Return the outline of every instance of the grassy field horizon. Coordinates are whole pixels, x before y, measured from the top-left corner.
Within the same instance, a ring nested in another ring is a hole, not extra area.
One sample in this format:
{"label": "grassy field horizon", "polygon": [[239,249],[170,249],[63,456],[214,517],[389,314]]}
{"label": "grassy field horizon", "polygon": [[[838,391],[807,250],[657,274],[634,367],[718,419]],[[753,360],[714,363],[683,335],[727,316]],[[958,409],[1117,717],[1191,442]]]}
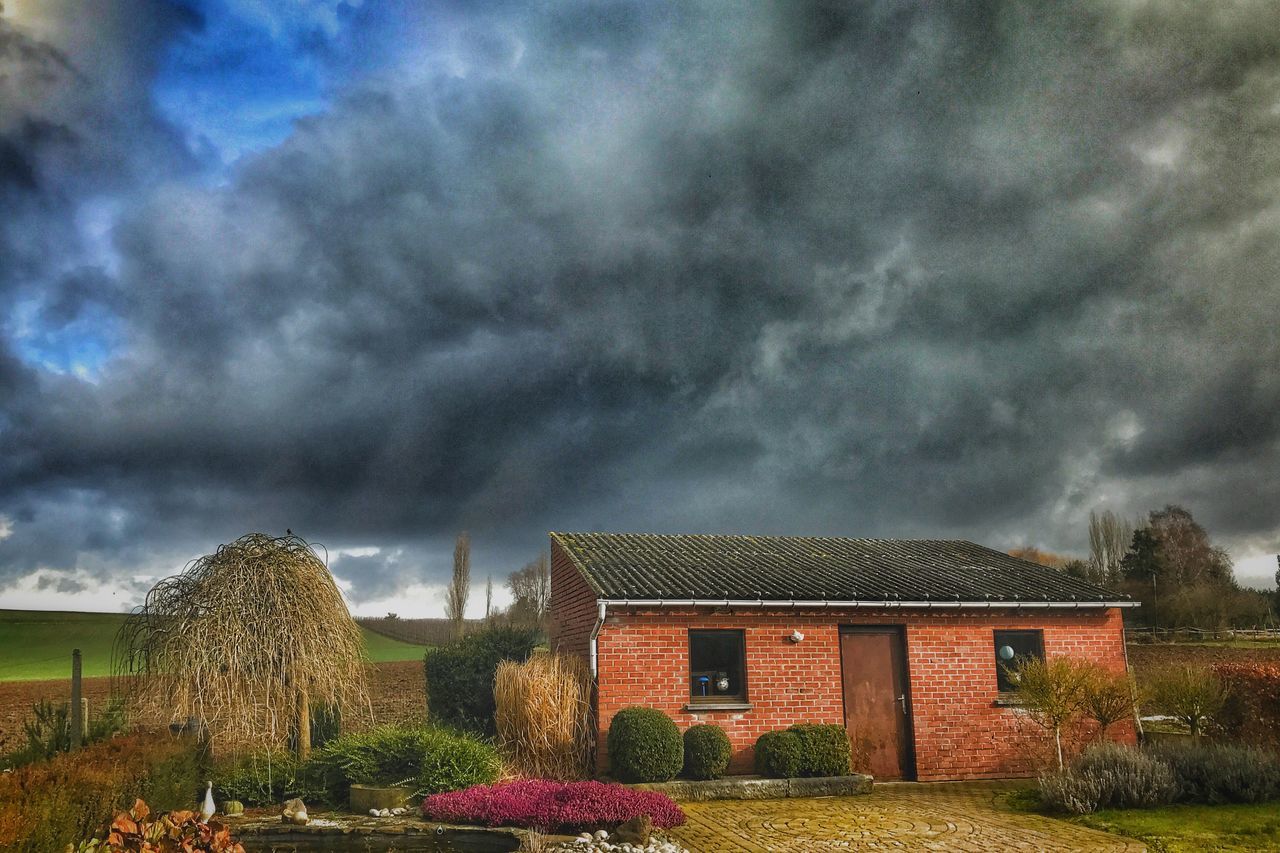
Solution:
{"label": "grassy field horizon", "polygon": [[[128,614],[120,613],[0,609],[0,682],[70,678],[72,650],[81,648],[83,676],[87,678],[111,675],[112,645],[117,631]],[[420,660],[425,648],[396,640],[361,627],[366,651],[372,662]]]}

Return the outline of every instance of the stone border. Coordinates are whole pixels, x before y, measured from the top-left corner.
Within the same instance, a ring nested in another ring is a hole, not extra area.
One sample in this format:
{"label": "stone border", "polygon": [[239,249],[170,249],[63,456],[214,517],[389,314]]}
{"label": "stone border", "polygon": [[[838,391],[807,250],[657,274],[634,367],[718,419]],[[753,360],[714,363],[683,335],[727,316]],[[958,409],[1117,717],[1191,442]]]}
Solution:
{"label": "stone border", "polygon": [[[283,824],[278,815],[257,813],[244,816],[218,817],[238,840],[256,847],[275,845],[300,845],[307,849],[348,850],[351,839],[358,839],[377,845],[396,846],[397,842],[411,844],[413,849],[437,847],[443,851],[473,851],[477,853],[510,853],[517,850],[526,831],[517,828],[453,825],[430,822],[418,816],[379,818],[332,812],[311,814],[314,823],[302,826]],[[571,836],[549,836],[548,840],[571,840]]]}
{"label": "stone border", "polygon": [[707,781],[676,780],[671,782],[633,784],[632,788],[663,793],[678,802],[699,802],[713,800],[754,800],[870,794],[874,778],[868,775],[855,774],[846,776],[778,779],[755,777],[731,777]]}

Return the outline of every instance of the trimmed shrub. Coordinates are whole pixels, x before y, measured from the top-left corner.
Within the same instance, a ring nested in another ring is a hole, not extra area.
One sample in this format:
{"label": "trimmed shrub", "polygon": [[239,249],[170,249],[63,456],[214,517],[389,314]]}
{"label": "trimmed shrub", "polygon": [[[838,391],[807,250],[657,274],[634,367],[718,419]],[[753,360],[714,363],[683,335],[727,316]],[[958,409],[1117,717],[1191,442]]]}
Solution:
{"label": "trimmed shrub", "polygon": [[1076,814],[1088,814],[1103,808],[1144,808],[1172,803],[1178,790],[1174,774],[1167,764],[1140,751],[1112,743],[1100,743],[1089,747],[1063,770],[1043,774],[1039,780],[1041,801],[1051,810]]}
{"label": "trimmed shrub", "polygon": [[756,741],[754,749],[755,767],[759,775],[772,778],[794,778],[800,776],[803,765],[803,745],[799,737],[789,730],[776,730],[763,733]]}
{"label": "trimmed shrub", "polygon": [[802,765],[801,742],[794,734],[786,730],[776,730],[762,733],[754,745],[754,757],[755,769],[759,775],[772,778],[792,778],[798,776]]}
{"label": "trimmed shrub", "polygon": [[203,755],[198,744],[190,738],[175,738],[166,733],[141,733],[107,740],[74,752],[59,755],[49,761],[31,764],[0,775],[0,849],[22,853],[49,853],[85,839],[115,814],[128,809],[140,796],[166,810],[195,805],[204,773]]}
{"label": "trimmed shrub", "polygon": [[351,784],[402,785],[413,788],[416,797],[496,781],[501,770],[501,763],[494,746],[473,736],[427,726],[382,725],[365,731],[341,735],[314,754],[312,762],[327,789],[330,802],[346,802]]}
{"label": "trimmed shrub", "polygon": [[621,785],[593,781],[557,782],[538,780],[523,780],[488,786],[477,786],[466,790],[427,797],[421,805],[424,818],[445,822],[537,828],[542,831],[577,831],[611,828],[641,815],[648,815],[656,828],[666,829],[684,824],[686,816],[668,796],[655,792],[634,790]]}
{"label": "trimmed shrub", "polygon": [[1228,803],[1256,803],[1280,798],[1280,762],[1274,755],[1255,748],[1223,744],[1156,744],[1147,751],[1170,767],[1177,783],[1177,799],[1182,802],[1215,804]]}
{"label": "trimmed shrub", "polygon": [[684,755],[683,742],[679,729],[669,716],[656,709],[640,707],[630,707],[617,712],[611,720],[607,740],[607,748],[612,776],[623,782],[660,782],[673,779],[682,768]]}
{"label": "trimmed shrub", "polygon": [[798,724],[790,727],[789,731],[794,732],[801,740],[805,762],[800,776],[841,776],[849,774],[850,764],[850,746],[845,726],[830,724]]}
{"label": "trimmed shrub", "polygon": [[331,792],[322,779],[321,766],[314,763],[301,763],[293,753],[282,751],[253,753],[236,762],[215,768],[213,779],[217,801],[232,799],[251,805],[274,805],[295,797],[300,798],[309,803],[330,801]]}
{"label": "trimmed shrub", "polygon": [[495,627],[471,634],[451,644],[426,650],[424,661],[428,709],[433,722],[491,736],[495,734],[495,713],[494,680],[498,664],[505,660],[525,662],[542,640],[538,630],[507,627]]}
{"label": "trimmed shrub", "polygon": [[723,776],[731,757],[732,751],[730,740],[722,728],[713,724],[698,724],[687,729],[683,736],[684,762],[682,775],[691,779],[704,780],[717,779]]}
{"label": "trimmed shrub", "polygon": [[850,769],[849,742],[845,728],[839,725],[797,724],[787,729],[763,733],[757,740],[755,746],[755,762],[757,771],[760,775],[773,778],[786,778],[847,775]]}

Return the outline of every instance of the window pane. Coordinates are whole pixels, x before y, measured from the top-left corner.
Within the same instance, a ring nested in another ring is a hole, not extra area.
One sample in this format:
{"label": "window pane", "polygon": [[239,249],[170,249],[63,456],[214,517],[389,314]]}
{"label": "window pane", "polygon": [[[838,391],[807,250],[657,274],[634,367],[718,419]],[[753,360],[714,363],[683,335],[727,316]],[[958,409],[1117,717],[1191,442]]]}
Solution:
{"label": "window pane", "polygon": [[744,647],[743,632],[735,630],[690,631],[689,638],[690,660],[690,696],[693,701],[744,700],[746,695],[745,674],[743,669]]}
{"label": "window pane", "polygon": [[1020,660],[1029,657],[1044,659],[1042,632],[1035,630],[1021,631],[994,631],[994,644],[998,691],[1009,692],[1016,690],[1016,684],[1010,679],[1008,670],[1017,666]]}

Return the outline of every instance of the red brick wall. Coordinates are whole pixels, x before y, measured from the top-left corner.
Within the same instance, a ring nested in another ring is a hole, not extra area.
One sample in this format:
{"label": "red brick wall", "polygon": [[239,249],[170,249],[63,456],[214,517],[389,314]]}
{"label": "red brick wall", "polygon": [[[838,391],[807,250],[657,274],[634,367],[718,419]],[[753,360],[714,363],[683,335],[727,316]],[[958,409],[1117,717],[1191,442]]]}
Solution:
{"label": "red brick wall", "polygon": [[[1031,750],[1042,750],[1048,740],[1018,709],[994,705],[997,693],[992,630],[997,629],[1043,629],[1046,655],[1084,657],[1123,672],[1125,663],[1120,611],[949,613],[942,611],[853,612],[848,615],[748,610],[732,613],[611,610],[598,638],[599,672],[597,687],[599,730],[597,762],[601,772],[609,766],[604,742],[611,717],[624,706],[639,705],[660,708],[684,728],[697,722],[713,722],[725,728],[735,748],[731,771],[751,772],[753,743],[761,733],[797,722],[844,723],[838,630],[840,624],[905,624],[918,779],[933,780],[1006,777],[1031,773]],[[687,711],[688,630],[692,628],[736,628],[745,629],[749,711]],[[1135,738],[1131,723],[1113,728],[1111,737],[1130,742]],[[786,639],[797,628],[806,636],[798,645]]]}
{"label": "red brick wall", "polygon": [[589,643],[590,633],[598,616],[596,595],[572,563],[558,542],[551,540],[551,596],[549,610],[549,644],[554,651],[587,657],[589,653]]}

